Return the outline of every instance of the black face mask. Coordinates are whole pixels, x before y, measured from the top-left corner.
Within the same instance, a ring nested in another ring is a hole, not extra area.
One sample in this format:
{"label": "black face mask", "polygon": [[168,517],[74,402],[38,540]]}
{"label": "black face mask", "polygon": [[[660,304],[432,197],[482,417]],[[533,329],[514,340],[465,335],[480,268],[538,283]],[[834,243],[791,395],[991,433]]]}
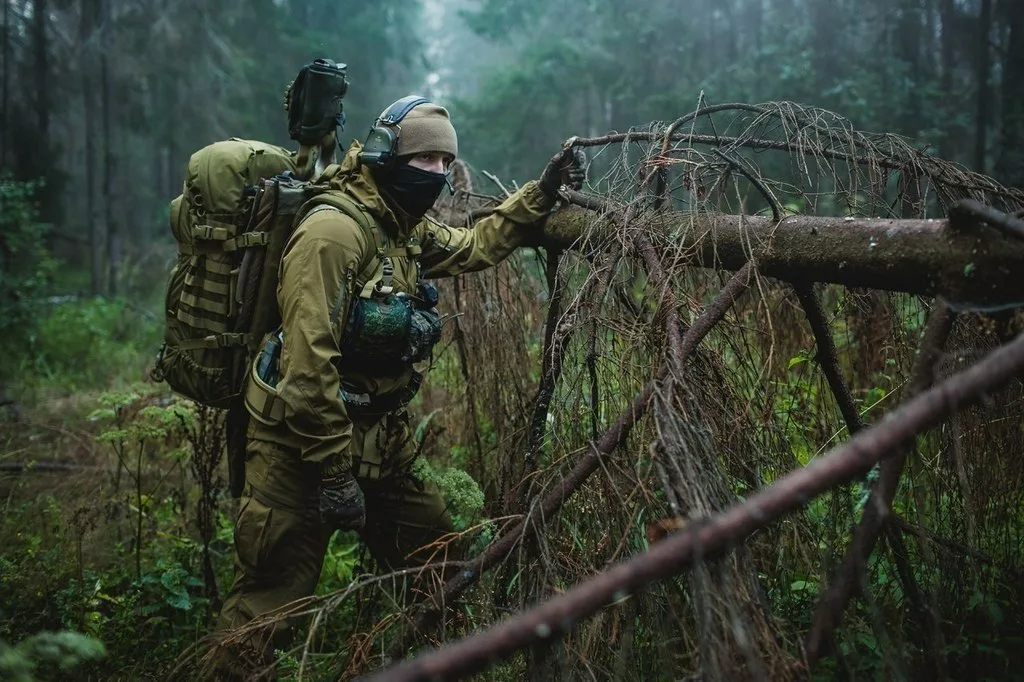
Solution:
{"label": "black face mask", "polygon": [[445,185],[449,184],[447,175],[428,171],[405,164],[389,170],[378,177],[378,185],[389,202],[412,220],[419,221],[435,203]]}

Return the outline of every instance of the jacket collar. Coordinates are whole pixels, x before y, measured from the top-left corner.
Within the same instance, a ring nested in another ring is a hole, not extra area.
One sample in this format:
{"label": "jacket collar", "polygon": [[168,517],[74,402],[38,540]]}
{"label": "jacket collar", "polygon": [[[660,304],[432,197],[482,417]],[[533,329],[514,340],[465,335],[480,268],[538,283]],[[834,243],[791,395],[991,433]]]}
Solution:
{"label": "jacket collar", "polygon": [[369,167],[363,165],[357,160],[361,145],[358,141],[353,141],[340,163],[328,166],[316,182],[327,182],[331,188],[344,191],[361,203],[389,235],[399,235],[411,232],[413,225],[403,228],[403,223],[389,206],[382,195]]}

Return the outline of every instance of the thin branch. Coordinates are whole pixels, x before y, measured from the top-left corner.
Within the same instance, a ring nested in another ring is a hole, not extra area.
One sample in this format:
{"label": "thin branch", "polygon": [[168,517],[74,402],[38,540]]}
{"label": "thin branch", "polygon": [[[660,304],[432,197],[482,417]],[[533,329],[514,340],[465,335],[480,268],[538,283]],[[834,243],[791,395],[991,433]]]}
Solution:
{"label": "thin branch", "polygon": [[539,455],[544,439],[551,400],[561,373],[565,340],[557,338],[556,333],[562,309],[562,302],[565,292],[565,277],[559,278],[558,272],[561,261],[561,251],[557,249],[547,251],[546,275],[548,281],[550,298],[545,327],[545,334],[541,373],[542,377],[530,425],[525,464],[524,479],[528,478],[536,471]]}
{"label": "thin branch", "polygon": [[[424,633],[434,626],[445,606],[478,580],[482,574],[507,557],[523,539],[536,532],[536,520],[553,517],[565,502],[600,467],[601,461],[623,443],[635,424],[645,413],[657,386],[668,374],[668,366],[663,366],[657,377],[648,383],[600,440],[593,442],[587,452],[556,486],[549,490],[539,502],[533,505],[527,517],[505,532],[476,557],[466,562],[464,568],[426,601],[414,627],[397,639],[388,650],[388,657],[395,660],[403,657],[414,636]],[[754,274],[753,263],[734,274],[718,296],[686,332],[681,343],[681,352],[684,358],[692,353],[715,324],[720,321],[736,301],[751,285]]]}
{"label": "thin branch", "polygon": [[830,327],[812,283],[806,282],[798,282],[793,285],[813,332],[817,347],[816,358],[824,373],[851,435],[862,429],[865,425],[842,373],[838,358],[838,353]]}
{"label": "thin branch", "polygon": [[504,186],[498,177],[491,173],[485,170],[486,171],[481,171],[484,176],[498,186],[506,198],[511,196],[511,192]]}
{"label": "thin branch", "polygon": [[989,354],[986,358],[900,407],[885,421],[861,432],[849,441],[833,449],[829,455],[791,473],[727,511],[689,524],[686,530],[672,534],[645,553],[609,568],[574,588],[485,631],[383,671],[370,678],[370,682],[410,682],[414,680],[459,679],[486,669],[520,649],[561,635],[576,627],[581,620],[661,579],[677,574],[697,562],[717,559],[755,531],[806,505],[814,496],[861,475],[878,462],[897,451],[902,444],[938,424],[958,410],[978,402],[988,393],[999,389],[1024,372],[1024,335]]}
{"label": "thin branch", "polygon": [[[911,444],[903,443],[897,455],[884,463],[849,548],[828,589],[820,596],[806,641],[807,660],[811,666],[824,654],[832,633],[838,625],[846,605],[858,585],[857,576],[862,573],[888,516]],[[952,326],[952,316],[947,306],[939,302],[934,307],[929,318],[908,389],[908,396],[913,397],[931,385],[935,365],[941,353]]]}

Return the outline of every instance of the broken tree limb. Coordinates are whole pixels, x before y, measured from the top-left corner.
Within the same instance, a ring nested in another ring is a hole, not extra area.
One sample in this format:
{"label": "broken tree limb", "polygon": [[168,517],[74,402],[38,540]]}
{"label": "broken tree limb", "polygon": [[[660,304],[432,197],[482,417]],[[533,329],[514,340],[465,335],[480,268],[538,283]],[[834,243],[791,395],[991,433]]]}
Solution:
{"label": "broken tree limb", "polygon": [[863,428],[864,423],[840,368],[837,350],[834,339],[819,298],[813,287],[813,282],[794,282],[794,288],[811,326],[817,347],[816,358],[827,380],[850,434],[855,434]]}
{"label": "broken tree limb", "polygon": [[938,424],[959,409],[977,402],[985,394],[999,389],[1024,372],[1024,335],[996,350],[975,365],[905,403],[877,425],[864,430],[820,459],[792,472],[768,488],[755,493],[744,502],[710,518],[692,521],[687,529],[669,536],[645,553],[618,564],[538,606],[468,638],[384,670],[370,678],[371,682],[404,682],[417,680],[458,679],[485,669],[524,647],[562,635],[587,617],[654,582],[680,572],[700,560],[712,560],[726,553],[732,546],[773,521],[804,506],[809,500],[834,486],[860,476],[907,441]]}
{"label": "broken tree limb", "polygon": [[[863,571],[888,518],[911,444],[902,444],[898,453],[881,464],[878,480],[871,493],[849,547],[830,585],[820,596],[806,640],[805,647],[808,664],[812,666],[825,653],[833,632],[840,622],[846,605],[857,589],[859,576]],[[931,311],[907,391],[910,398],[921,393],[931,385],[935,366],[952,328],[953,317],[947,306],[939,302]]]}
{"label": "broken tree limb", "polygon": [[[947,220],[908,220],[788,216],[776,225],[772,218],[759,216],[693,214],[667,210],[644,217],[655,248],[672,247],[674,254],[682,254],[692,265],[736,271],[752,258],[757,258],[761,274],[790,281],[797,279],[944,297],[956,308],[997,306],[1024,302],[1024,279],[1018,275],[1024,265],[1024,241],[1007,236],[979,221],[967,229],[950,229]],[[571,206],[550,216],[543,231],[545,240],[568,249],[586,235],[589,243],[603,243],[615,224],[592,209]],[[584,203],[597,209],[600,199],[567,191],[574,203]]]}
{"label": "broken tree limb", "polygon": [[965,199],[952,206],[949,211],[949,218],[952,226],[956,228],[963,224],[966,229],[970,229],[971,224],[980,220],[1010,236],[1020,239],[1024,239],[1024,222],[1015,215],[1006,214],[976,200],[970,199]]}

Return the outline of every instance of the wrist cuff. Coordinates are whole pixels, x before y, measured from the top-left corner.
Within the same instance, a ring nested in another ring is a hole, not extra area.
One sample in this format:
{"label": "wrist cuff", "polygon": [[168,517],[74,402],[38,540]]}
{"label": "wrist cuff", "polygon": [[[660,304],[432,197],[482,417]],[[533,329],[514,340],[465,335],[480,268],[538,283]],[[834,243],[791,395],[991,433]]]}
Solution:
{"label": "wrist cuff", "polygon": [[351,467],[349,462],[339,457],[335,457],[324,462],[321,468],[321,478],[334,478],[339,477],[345,474],[351,475]]}

